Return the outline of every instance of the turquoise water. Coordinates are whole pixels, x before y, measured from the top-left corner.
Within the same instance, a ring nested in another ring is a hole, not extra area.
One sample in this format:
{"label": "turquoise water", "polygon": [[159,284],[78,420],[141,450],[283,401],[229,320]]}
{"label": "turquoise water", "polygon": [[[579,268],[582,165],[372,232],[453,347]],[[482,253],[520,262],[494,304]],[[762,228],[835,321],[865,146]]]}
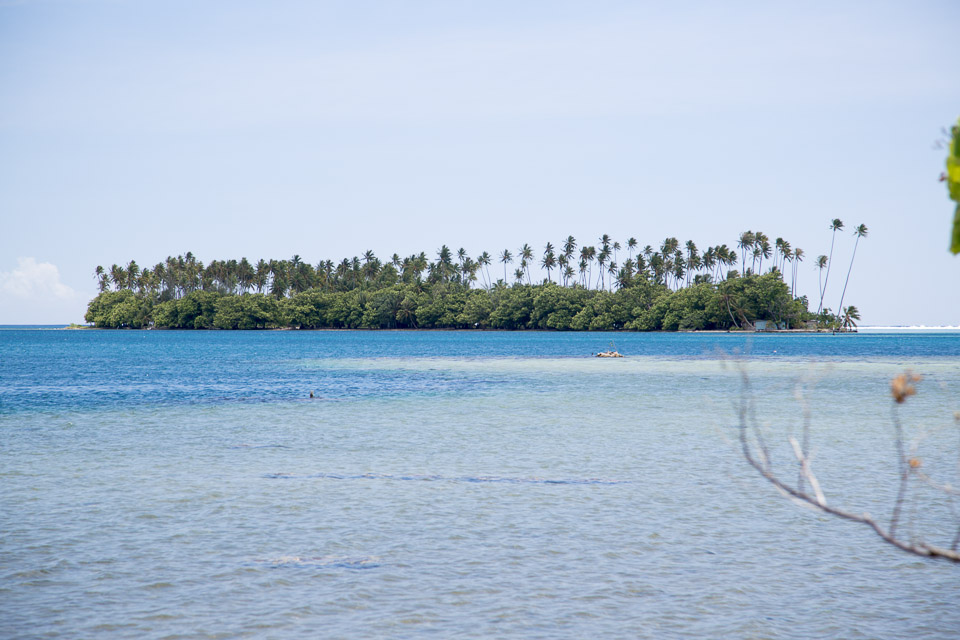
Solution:
{"label": "turquoise water", "polygon": [[[789,504],[745,466],[734,442],[739,373],[721,354],[740,351],[755,388],[758,418],[767,425],[776,461],[789,462],[785,436],[800,423],[794,383],[808,379],[814,424],[815,467],[831,502],[878,515],[888,513],[895,488],[888,383],[905,366],[927,376],[901,414],[928,472],[956,484],[957,435],[950,414],[960,408],[960,334],[771,335],[442,332],[137,332],[0,330],[0,634],[4,637],[597,637],[956,637],[960,628],[960,567],[899,553],[857,525],[833,520]],[[922,493],[911,517],[917,532],[941,543],[953,533],[949,504],[933,492]],[[609,348],[610,339],[627,358],[603,361],[588,354]]]}

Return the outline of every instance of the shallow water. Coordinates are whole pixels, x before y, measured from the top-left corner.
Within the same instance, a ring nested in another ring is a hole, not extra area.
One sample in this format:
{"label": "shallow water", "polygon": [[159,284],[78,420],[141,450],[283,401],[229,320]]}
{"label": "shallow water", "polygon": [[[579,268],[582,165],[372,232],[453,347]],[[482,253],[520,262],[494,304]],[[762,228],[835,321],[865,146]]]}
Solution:
{"label": "shallow water", "polygon": [[[960,629],[960,567],[904,555],[857,525],[828,519],[788,503],[746,467],[734,443],[740,372],[718,353],[741,352],[756,394],[758,418],[768,424],[776,460],[788,460],[784,435],[799,424],[796,381],[809,381],[816,448],[815,467],[832,503],[887,514],[895,487],[888,387],[890,377],[908,366],[927,376],[901,413],[930,473],[956,481],[956,431],[949,428],[951,412],[960,408],[960,334],[823,336],[811,335],[508,333],[486,332],[191,332],[2,331],[0,335],[0,624],[3,637],[695,637],[956,637]],[[947,504],[925,494],[916,526],[949,538]],[[612,336],[625,359],[599,360],[588,355],[608,348]]]}

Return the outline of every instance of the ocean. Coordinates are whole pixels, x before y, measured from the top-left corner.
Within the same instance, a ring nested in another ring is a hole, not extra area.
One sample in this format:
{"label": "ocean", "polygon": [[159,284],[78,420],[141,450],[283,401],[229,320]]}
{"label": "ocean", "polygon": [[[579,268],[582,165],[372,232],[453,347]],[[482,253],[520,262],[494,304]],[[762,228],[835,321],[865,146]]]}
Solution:
{"label": "ocean", "polygon": [[[813,468],[830,503],[887,521],[898,489],[893,419],[902,420],[911,452],[931,477],[958,486],[959,431],[952,412],[960,410],[960,332],[866,332],[856,335],[278,331],[251,332],[81,331],[38,329],[0,330],[0,636],[7,638],[228,638],[743,637],[956,638],[960,631],[960,566],[906,554],[882,542],[870,529],[795,506],[749,468],[739,450],[736,427],[745,371],[757,421],[785,478],[796,476],[787,437],[798,433],[805,405],[811,411]],[[902,527],[904,535],[950,546],[960,511],[942,492],[912,485]],[[894,415],[889,380],[907,368],[925,377]],[[591,357],[612,347],[626,355],[619,360]]]}

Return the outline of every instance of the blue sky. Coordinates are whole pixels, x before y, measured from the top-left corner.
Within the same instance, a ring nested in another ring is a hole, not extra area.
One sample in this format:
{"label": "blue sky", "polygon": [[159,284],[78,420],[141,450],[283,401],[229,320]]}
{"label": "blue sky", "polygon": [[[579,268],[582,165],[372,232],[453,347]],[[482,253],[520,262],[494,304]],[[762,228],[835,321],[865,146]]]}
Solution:
{"label": "blue sky", "polygon": [[[601,234],[657,246],[666,236],[731,246],[746,228],[785,238],[806,252],[799,280],[801,291],[817,297],[816,255],[830,250],[829,220],[868,224],[870,235],[859,247],[846,300],[860,307],[864,324],[960,324],[960,261],[946,252],[952,207],[938,178],[946,152],[933,144],[960,114],[960,78],[954,53],[960,2],[643,3],[639,2],[204,2],[97,0],[0,1],[0,323],[78,322],[96,289],[93,268],[136,259],[142,267],[191,250],[202,260],[237,258],[341,259],[371,249],[381,256],[464,247],[473,255],[574,237],[593,244]],[[845,274],[854,240],[848,232],[838,238],[834,268]],[[826,305],[836,307],[842,278],[832,275]]]}

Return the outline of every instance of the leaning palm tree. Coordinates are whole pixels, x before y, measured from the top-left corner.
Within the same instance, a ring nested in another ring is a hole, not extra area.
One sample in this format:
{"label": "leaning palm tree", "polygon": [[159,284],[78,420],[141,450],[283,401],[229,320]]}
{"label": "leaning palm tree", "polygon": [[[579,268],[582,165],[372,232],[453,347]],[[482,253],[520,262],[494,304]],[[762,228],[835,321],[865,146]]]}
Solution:
{"label": "leaning palm tree", "polygon": [[858,310],[855,306],[851,305],[846,308],[842,311],[841,329],[847,331],[856,329],[857,323],[861,318]]}
{"label": "leaning palm tree", "polygon": [[834,246],[835,234],[837,230],[842,230],[844,225],[842,221],[838,218],[832,220],[829,228],[832,230],[831,247],[827,265],[827,271],[822,290],[821,291],[821,296],[818,308],[818,314],[822,309],[823,299],[829,279],[829,276],[832,265],[832,254]]}
{"label": "leaning palm tree", "polygon": [[860,238],[868,235],[868,230],[865,224],[860,224],[855,229],[854,234],[856,237],[855,245],[842,292],[839,308],[843,310],[843,301],[845,296],[845,292],[849,281],[850,272],[851,272],[858,244]]}

